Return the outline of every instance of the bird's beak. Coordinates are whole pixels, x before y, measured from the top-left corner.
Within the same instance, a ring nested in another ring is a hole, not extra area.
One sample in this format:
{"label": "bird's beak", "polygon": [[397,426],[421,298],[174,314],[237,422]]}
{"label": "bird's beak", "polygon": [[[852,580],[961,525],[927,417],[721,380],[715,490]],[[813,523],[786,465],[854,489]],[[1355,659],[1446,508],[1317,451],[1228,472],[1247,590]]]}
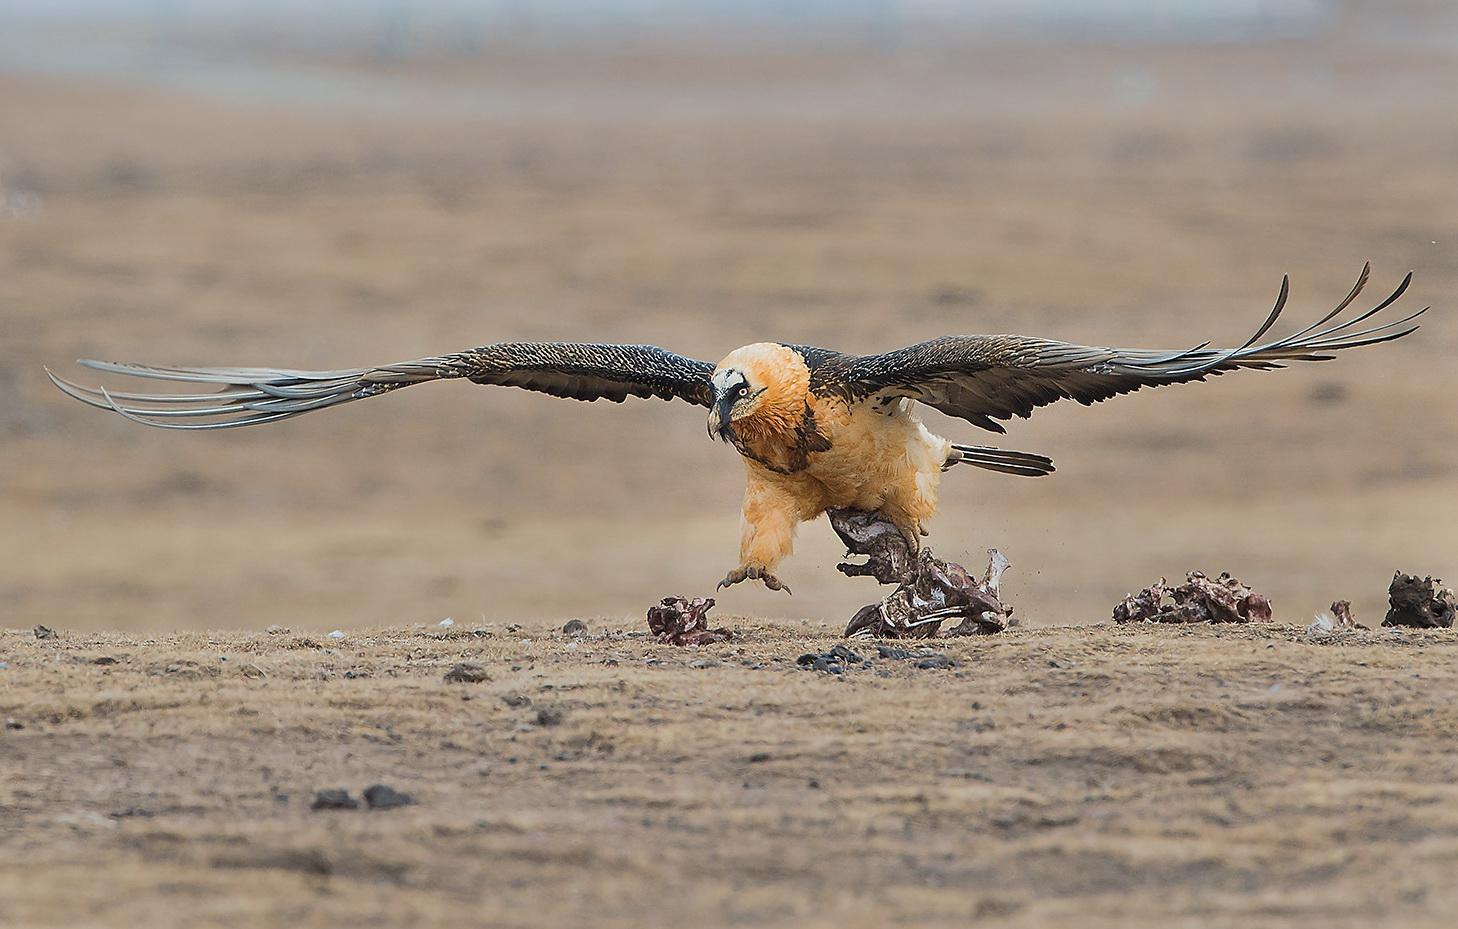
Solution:
{"label": "bird's beak", "polygon": [[708,433],[711,438],[717,438],[721,440],[727,440],[727,431],[734,402],[733,396],[728,394],[717,397],[708,417]]}

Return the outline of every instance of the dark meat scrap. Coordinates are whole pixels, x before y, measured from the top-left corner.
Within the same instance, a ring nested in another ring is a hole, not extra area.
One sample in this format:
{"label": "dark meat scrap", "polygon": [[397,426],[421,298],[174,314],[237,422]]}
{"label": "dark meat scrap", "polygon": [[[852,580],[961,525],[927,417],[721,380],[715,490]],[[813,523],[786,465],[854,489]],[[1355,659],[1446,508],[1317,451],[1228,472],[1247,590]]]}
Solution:
{"label": "dark meat scrap", "polygon": [[1112,617],[1115,622],[1208,623],[1227,623],[1268,622],[1272,617],[1272,608],[1268,598],[1254,591],[1224,571],[1213,581],[1201,572],[1188,572],[1186,583],[1173,588],[1163,579],[1139,592],[1125,597],[1113,610]]}
{"label": "dark meat scrap", "polygon": [[709,629],[707,622],[707,613],[715,604],[714,598],[695,598],[691,600],[681,597],[667,597],[647,611],[647,619],[650,630],[657,638],[660,643],[687,646],[705,645],[732,639],[732,632],[726,629]]}
{"label": "dark meat scrap", "polygon": [[1306,629],[1307,636],[1313,638],[1324,638],[1340,632],[1349,632],[1361,629],[1365,631],[1366,627],[1356,622],[1352,613],[1349,601],[1339,600],[1332,603],[1329,612],[1317,615],[1312,623]]}
{"label": "dark meat scrap", "polygon": [[[998,593],[1001,576],[1008,566],[1007,560],[996,550],[991,550],[988,571],[982,580],[976,580],[961,566],[938,558],[928,549],[922,549],[912,563],[906,577],[897,589],[879,603],[869,605],[858,611],[847,626],[845,635],[884,638],[930,638],[938,636],[984,635],[999,632],[1008,626],[1013,609],[1001,601]],[[943,633],[940,626],[951,620],[960,620],[957,625]]]}
{"label": "dark meat scrap", "polygon": [[1396,572],[1389,588],[1389,609],[1382,623],[1383,627],[1402,626],[1425,628],[1450,628],[1454,625],[1455,607],[1458,603],[1453,590],[1443,587],[1441,579],[1427,577],[1421,578]]}
{"label": "dark meat scrap", "polygon": [[1345,600],[1333,601],[1330,610],[1333,620],[1334,628],[1339,630],[1362,629],[1366,628],[1355,621],[1350,602]]}

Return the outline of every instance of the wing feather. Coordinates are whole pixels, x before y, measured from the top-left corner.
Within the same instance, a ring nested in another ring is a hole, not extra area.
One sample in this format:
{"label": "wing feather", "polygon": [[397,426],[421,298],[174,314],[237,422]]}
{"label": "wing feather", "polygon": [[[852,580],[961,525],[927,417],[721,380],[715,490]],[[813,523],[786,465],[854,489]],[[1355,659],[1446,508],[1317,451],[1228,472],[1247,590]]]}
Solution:
{"label": "wing feather", "polygon": [[133,393],[81,386],[46,370],[53,383],[71,397],[92,406],[107,409],[143,424],[172,429],[215,429],[272,422],[432,380],[464,378],[480,384],[511,386],[584,401],[603,399],[621,403],[629,396],[680,399],[703,406],[711,404],[713,365],[650,345],[526,342],[495,343],[457,353],[370,368],[317,371],[266,368],[157,366],[84,360],[79,363],[94,370],[164,381],[217,385],[217,391],[185,393]]}
{"label": "wing feather", "polygon": [[1201,380],[1243,368],[1265,370],[1284,367],[1287,362],[1330,360],[1333,352],[1402,338],[1419,328],[1413,322],[1429,308],[1353,332],[1353,328],[1391,306],[1409,287],[1412,273],[1380,304],[1343,322],[1332,323],[1358,296],[1371,276],[1368,263],[1345,300],[1318,321],[1281,340],[1259,343],[1282,315],[1289,293],[1289,279],[1284,279],[1274,307],[1254,334],[1237,348],[1211,348],[1209,341],[1182,351],[1108,348],[1012,335],[948,336],[878,355],[858,357],[845,367],[843,389],[853,400],[890,396],[909,397],[998,433],[1006,430],[996,421],[1029,416],[1034,409],[1067,398],[1087,405],[1146,387]]}

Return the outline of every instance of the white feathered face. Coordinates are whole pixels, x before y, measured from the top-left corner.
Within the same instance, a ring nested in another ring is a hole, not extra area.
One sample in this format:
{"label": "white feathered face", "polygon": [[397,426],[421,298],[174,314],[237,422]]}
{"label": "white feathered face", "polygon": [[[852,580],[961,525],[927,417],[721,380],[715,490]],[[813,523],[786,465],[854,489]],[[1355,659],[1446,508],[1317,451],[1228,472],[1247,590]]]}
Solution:
{"label": "white feathered face", "polygon": [[716,371],[711,380],[715,397],[708,420],[708,432],[711,437],[727,441],[729,429],[733,422],[752,414],[765,388],[751,383],[746,373],[740,369],[731,367]]}

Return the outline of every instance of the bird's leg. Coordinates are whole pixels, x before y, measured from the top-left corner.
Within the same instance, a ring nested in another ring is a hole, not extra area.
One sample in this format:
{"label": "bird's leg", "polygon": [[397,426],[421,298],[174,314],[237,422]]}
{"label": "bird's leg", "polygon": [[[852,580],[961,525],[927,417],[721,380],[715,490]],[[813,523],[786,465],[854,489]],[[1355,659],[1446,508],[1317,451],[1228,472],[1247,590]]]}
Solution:
{"label": "bird's leg", "polygon": [[799,520],[798,511],[794,500],[770,484],[751,481],[746,493],[743,509],[743,525],[741,537],[740,566],[729,572],[717,587],[721,589],[748,579],[759,580],[770,590],[791,592],[789,588],[774,575],[773,570],[793,549],[794,532]]}
{"label": "bird's leg", "polygon": [[837,565],[838,570],[850,577],[871,576],[883,584],[898,584],[907,579],[913,568],[919,547],[916,527],[898,525],[883,513],[849,509],[832,509],[826,512],[833,528],[846,546],[848,555],[866,555],[868,560],[861,564],[846,562]]}

